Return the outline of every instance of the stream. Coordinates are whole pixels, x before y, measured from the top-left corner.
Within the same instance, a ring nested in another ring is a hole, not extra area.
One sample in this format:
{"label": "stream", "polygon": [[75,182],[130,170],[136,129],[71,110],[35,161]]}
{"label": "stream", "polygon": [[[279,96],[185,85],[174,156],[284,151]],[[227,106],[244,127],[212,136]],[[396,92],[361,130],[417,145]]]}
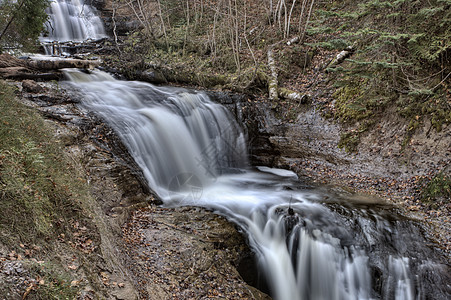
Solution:
{"label": "stream", "polygon": [[117,80],[108,74],[100,71],[87,72],[71,69],[66,71],[67,87],[76,92],[84,108],[97,114],[115,130],[141,169],[151,189],[155,191],[166,206],[198,206],[213,210],[239,225],[256,255],[259,281],[257,286],[275,299],[447,299],[449,291],[448,280],[448,267],[428,244],[418,226],[395,213],[392,207],[367,201],[355,201],[335,194],[323,188],[314,188],[300,181],[292,171],[262,167],[251,167],[247,160],[246,136],[232,114],[224,107],[212,101],[205,93],[181,88],[156,86],[142,82]]}
{"label": "stream", "polygon": [[[429,246],[419,226],[397,214],[393,207],[368,200],[356,201],[323,188],[314,188],[303,182],[291,171],[249,165],[246,135],[231,113],[224,107],[214,102],[206,93],[181,88],[156,86],[142,82],[121,81],[102,71],[85,72],[68,68],[65,73],[68,80],[64,85],[76,94],[83,108],[98,115],[114,129],[142,171],[149,186],[159,197],[167,207],[186,206],[204,207],[224,216],[241,228],[256,256],[258,270],[256,286],[279,300],[317,299],[450,299],[449,267],[439,253]],[[49,35],[42,38],[42,42],[95,39],[105,36],[101,22],[81,0],[67,1],[52,1],[50,10]]]}

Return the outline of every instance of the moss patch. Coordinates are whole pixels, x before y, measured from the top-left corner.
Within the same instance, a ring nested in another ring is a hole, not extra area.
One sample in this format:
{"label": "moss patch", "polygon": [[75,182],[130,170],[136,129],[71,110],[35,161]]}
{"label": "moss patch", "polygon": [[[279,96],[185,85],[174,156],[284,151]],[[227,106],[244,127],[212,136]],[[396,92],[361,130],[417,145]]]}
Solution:
{"label": "moss patch", "polygon": [[441,205],[449,204],[451,197],[451,176],[446,175],[442,172],[437,173],[431,180],[426,183],[424,188],[422,188],[421,193],[421,197],[424,202],[431,205],[435,208]]}
{"label": "moss patch", "polygon": [[364,91],[361,87],[357,85],[358,86],[345,86],[338,89],[333,95],[336,99],[336,105],[335,103],[336,111],[335,118],[343,122],[348,122],[352,123],[359,120],[370,116],[372,112],[366,106],[363,95]]}

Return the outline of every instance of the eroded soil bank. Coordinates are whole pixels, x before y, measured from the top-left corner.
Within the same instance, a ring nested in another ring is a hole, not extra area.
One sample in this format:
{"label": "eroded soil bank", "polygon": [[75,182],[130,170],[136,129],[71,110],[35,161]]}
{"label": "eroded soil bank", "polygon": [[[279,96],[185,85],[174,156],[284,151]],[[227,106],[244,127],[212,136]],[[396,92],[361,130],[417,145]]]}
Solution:
{"label": "eroded soil bank", "polygon": [[308,180],[324,185],[328,185],[339,192],[359,197],[359,193],[363,196],[376,197],[377,201],[395,204],[403,215],[420,222],[437,247],[449,256],[451,248],[451,214],[450,199],[437,199],[437,203],[423,203],[420,192],[424,187],[424,182],[429,180],[440,171],[451,174],[451,132],[449,126],[438,132],[433,130],[429,120],[413,135],[408,146],[401,147],[407,122],[397,117],[396,113],[388,114],[380,121],[378,127],[366,133],[361,139],[357,153],[351,153],[339,148],[340,138],[344,128],[332,120],[325,119],[317,108],[319,104],[313,97],[313,103],[298,106],[294,120],[286,123],[279,110],[271,108],[271,103],[265,103],[260,100],[251,100],[243,102],[243,119],[250,129],[250,156],[253,164],[260,164],[290,169]]}

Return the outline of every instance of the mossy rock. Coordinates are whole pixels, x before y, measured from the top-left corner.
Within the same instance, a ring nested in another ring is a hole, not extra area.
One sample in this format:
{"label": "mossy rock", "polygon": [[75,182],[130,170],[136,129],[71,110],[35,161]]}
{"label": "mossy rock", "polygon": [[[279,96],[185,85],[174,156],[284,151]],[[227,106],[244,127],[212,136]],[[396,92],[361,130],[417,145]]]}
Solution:
{"label": "mossy rock", "polygon": [[333,95],[336,100],[335,105],[336,109],[335,118],[343,122],[347,122],[352,123],[359,120],[366,118],[372,115],[372,111],[367,106],[365,91],[360,84],[353,86],[345,86],[338,89]]}

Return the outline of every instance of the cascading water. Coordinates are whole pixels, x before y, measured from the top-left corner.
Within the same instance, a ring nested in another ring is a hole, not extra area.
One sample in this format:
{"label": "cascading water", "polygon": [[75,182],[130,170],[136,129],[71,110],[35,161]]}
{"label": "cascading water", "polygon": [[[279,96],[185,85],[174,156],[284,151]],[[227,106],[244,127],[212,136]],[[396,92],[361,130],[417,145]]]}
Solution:
{"label": "cascading water", "polygon": [[52,0],[47,11],[49,18],[45,25],[45,35],[40,38],[41,43],[43,44],[47,54],[54,54],[52,48],[53,42],[66,42],[70,41],[75,42],[79,42],[91,39],[96,40],[106,37],[105,29],[101,20],[94,12],[90,5],[85,4],[83,0]]}
{"label": "cascading water", "polygon": [[293,172],[263,167],[253,169],[247,165],[245,136],[231,114],[222,106],[211,101],[206,94],[178,88],[158,87],[145,83],[114,80],[110,75],[97,71],[87,74],[74,70],[67,70],[67,76],[73,81],[69,85],[80,93],[83,107],[100,115],[119,135],[142,170],[150,186],[168,206],[194,205],[212,209],[238,224],[246,234],[255,253],[264,279],[260,287],[266,290],[276,299],[446,299],[449,294],[448,266],[442,264],[432,250],[426,247],[420,231],[408,221],[387,212],[387,208],[368,203],[354,203],[301,184]]}

